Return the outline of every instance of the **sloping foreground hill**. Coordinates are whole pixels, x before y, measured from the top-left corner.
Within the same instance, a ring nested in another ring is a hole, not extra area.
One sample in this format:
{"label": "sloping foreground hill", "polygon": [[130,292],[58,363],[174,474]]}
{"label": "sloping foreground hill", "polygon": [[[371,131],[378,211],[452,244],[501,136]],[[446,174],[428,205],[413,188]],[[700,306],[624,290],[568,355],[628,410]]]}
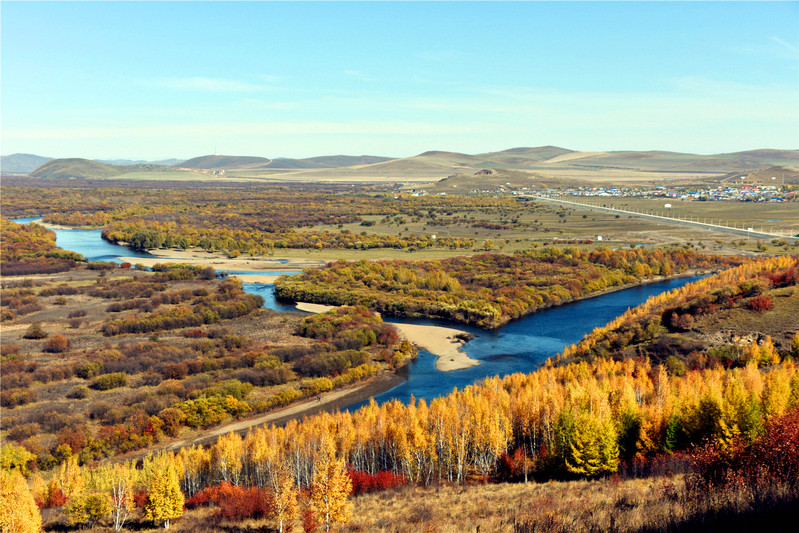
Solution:
{"label": "sloping foreground hill", "polygon": [[616,357],[648,357],[655,363],[665,363],[675,371],[683,371],[687,368],[704,368],[716,365],[741,366],[755,359],[767,364],[774,354],[788,354],[794,345],[799,326],[799,291],[796,287],[799,282],[799,267],[796,258],[783,257],[741,266],[649,299],[646,303],[629,311],[609,324],[596,329],[575,345],[567,347],[559,357],[560,362],[591,359],[612,355]]}

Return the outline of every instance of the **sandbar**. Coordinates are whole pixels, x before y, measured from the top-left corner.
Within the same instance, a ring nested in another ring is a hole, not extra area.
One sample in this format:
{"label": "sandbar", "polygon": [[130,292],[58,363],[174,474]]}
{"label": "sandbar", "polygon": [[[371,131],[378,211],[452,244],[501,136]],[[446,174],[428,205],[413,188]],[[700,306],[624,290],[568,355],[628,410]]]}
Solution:
{"label": "sandbar", "polygon": [[147,251],[153,257],[132,257],[120,256],[119,260],[124,262],[137,263],[150,267],[158,263],[166,263],[173,262],[209,266],[219,270],[258,271],[271,270],[282,271],[300,271],[305,268],[321,266],[319,262],[314,261],[306,262],[287,262],[274,259],[247,257],[228,258],[224,255],[195,250],[175,250],[171,249],[163,250],[159,249]]}
{"label": "sandbar", "polygon": [[303,302],[297,302],[295,306],[296,310],[312,313],[321,313],[329,311],[336,308],[337,306],[328,305],[311,303]]}
{"label": "sandbar", "polygon": [[280,275],[249,274],[245,274],[239,273],[240,274],[231,275],[230,278],[236,278],[245,283],[268,284],[273,284]]}
{"label": "sandbar", "polygon": [[418,347],[427,351],[437,356],[436,367],[439,371],[445,372],[472,367],[481,364],[478,360],[472,359],[464,352],[460,350],[465,341],[459,338],[458,335],[468,335],[464,331],[448,327],[389,322],[399,331],[400,335]]}
{"label": "sandbar", "polygon": [[[437,370],[447,372],[471,367],[481,364],[478,360],[473,359],[460,349],[465,342],[460,336],[467,337],[467,333],[458,329],[439,326],[410,324],[385,321],[397,329],[401,337],[406,339],[416,346],[437,356],[436,366]],[[299,310],[314,313],[322,313],[337,307],[333,306],[302,302],[298,302],[295,307]]]}

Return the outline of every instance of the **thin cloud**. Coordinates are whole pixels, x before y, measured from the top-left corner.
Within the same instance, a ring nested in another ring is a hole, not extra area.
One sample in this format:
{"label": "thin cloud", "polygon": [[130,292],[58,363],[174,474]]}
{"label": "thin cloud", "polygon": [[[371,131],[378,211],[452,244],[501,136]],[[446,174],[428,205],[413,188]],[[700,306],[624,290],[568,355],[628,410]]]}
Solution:
{"label": "thin cloud", "polygon": [[455,60],[459,57],[459,51],[452,49],[443,49],[441,50],[428,50],[419,52],[415,55],[424,61],[435,62],[447,62]]}
{"label": "thin cloud", "polygon": [[344,73],[348,76],[356,79],[360,81],[370,82],[375,81],[374,77],[359,71],[355,70],[345,70]]}
{"label": "thin cloud", "polygon": [[799,47],[796,46],[778,37],[774,36],[770,36],[770,39],[781,46],[785,50],[787,51],[795,57],[799,55]]}
{"label": "thin cloud", "polygon": [[199,77],[186,77],[184,78],[171,78],[159,80],[152,80],[141,82],[145,85],[154,87],[186,91],[211,92],[248,92],[261,91],[268,88],[264,86],[230,79]]}
{"label": "thin cloud", "polygon": [[169,124],[123,127],[103,127],[93,126],[70,128],[30,128],[7,131],[8,135],[16,139],[85,139],[114,137],[119,138],[157,138],[167,136],[186,138],[214,136],[245,135],[305,135],[352,134],[375,135],[466,134],[484,131],[486,125],[404,121],[359,121],[345,122],[323,121],[311,121],[307,122],[215,122],[191,124]]}

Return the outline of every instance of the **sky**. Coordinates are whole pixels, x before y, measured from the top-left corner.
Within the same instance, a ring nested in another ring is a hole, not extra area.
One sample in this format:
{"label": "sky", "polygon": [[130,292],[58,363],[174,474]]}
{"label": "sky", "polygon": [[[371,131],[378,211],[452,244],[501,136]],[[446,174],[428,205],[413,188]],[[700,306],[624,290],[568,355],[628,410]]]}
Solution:
{"label": "sky", "polygon": [[799,149],[799,2],[70,2],[22,2],[3,0],[0,6],[0,152],[63,157],[147,159],[186,158],[213,153],[269,157],[307,157],[338,154],[404,157],[430,150],[482,153],[522,146],[555,145],[575,150],[666,150],[706,154],[765,148]]}

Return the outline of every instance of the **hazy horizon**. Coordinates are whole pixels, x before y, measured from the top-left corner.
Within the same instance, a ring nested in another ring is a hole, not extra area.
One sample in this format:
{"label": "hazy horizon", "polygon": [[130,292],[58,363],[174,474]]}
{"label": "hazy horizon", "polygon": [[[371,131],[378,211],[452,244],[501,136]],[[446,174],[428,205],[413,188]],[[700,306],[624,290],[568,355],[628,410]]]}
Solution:
{"label": "hazy horizon", "polygon": [[2,2],[2,91],[0,127],[3,154],[25,153],[57,158],[157,160],[214,154],[299,158],[339,154],[408,157],[430,150],[481,153],[518,147],[554,145],[578,151],[669,151],[712,155],[765,148],[793,150],[799,148],[799,36],[796,32],[799,2],[627,3],[600,2],[288,3],[260,2]]}

